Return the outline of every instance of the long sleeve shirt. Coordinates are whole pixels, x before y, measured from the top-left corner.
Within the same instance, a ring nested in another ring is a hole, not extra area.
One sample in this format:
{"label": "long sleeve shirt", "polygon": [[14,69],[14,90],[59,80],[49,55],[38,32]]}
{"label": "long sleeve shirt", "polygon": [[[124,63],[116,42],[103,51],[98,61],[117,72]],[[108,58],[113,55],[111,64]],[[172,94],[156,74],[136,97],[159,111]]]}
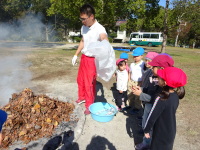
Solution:
{"label": "long sleeve shirt", "polygon": [[156,150],[172,150],[176,132],[176,111],[179,104],[179,100],[178,96],[176,92],[172,93],[170,93],[169,98],[166,100],[161,100],[158,98],[156,99],[152,108],[147,119],[144,129],[144,133],[149,133],[153,127],[153,131],[152,140],[151,149]]}

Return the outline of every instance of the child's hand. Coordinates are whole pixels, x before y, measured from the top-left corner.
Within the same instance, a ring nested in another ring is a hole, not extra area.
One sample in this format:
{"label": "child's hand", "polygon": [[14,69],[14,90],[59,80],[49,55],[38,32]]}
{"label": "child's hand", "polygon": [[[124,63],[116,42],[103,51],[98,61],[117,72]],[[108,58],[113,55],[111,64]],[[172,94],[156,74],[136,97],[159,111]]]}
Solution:
{"label": "child's hand", "polygon": [[145,133],[144,135],[146,138],[150,138],[150,134],[149,133]]}
{"label": "child's hand", "polygon": [[134,95],[140,96],[140,95],[142,92],[141,88],[138,86],[132,86],[132,91]]}
{"label": "child's hand", "polygon": [[123,93],[123,91],[119,90],[119,93]]}
{"label": "child's hand", "polygon": [[116,76],[115,72],[113,75],[113,78],[117,77]]}

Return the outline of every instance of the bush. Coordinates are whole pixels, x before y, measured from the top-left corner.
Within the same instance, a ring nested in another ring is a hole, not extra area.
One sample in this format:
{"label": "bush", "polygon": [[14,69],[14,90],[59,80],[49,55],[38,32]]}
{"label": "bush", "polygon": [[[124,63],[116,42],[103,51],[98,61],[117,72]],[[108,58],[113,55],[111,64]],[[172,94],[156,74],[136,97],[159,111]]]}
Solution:
{"label": "bush", "polygon": [[77,42],[80,42],[81,40],[81,38],[76,36],[75,38],[74,36],[74,40]]}
{"label": "bush", "polygon": [[113,43],[113,38],[109,37],[108,38],[109,42],[112,43]]}
{"label": "bush", "polygon": [[70,39],[74,42],[80,42],[81,41],[81,37],[75,36],[70,36],[69,39]]}
{"label": "bush", "polygon": [[115,32],[111,32],[109,35],[109,37],[113,38],[117,37],[117,33]]}

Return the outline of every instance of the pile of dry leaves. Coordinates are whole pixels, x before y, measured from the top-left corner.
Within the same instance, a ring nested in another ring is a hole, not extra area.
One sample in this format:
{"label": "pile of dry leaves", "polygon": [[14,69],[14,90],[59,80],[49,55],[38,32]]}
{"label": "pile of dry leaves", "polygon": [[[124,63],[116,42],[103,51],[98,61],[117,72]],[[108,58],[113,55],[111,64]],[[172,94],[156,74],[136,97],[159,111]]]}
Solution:
{"label": "pile of dry leaves", "polygon": [[51,136],[54,130],[58,125],[60,122],[65,121],[69,121],[70,119],[70,114],[74,112],[73,111],[75,107],[74,105],[70,103],[64,102],[58,100],[52,99],[45,95],[37,95],[39,96],[34,95],[32,91],[29,89],[25,89],[20,93],[18,94],[14,93],[9,103],[5,106],[2,109],[7,112],[8,116],[8,118],[4,125],[3,132],[3,134],[4,138],[2,143],[2,147],[5,148],[12,144],[15,141],[24,141],[24,143],[28,143],[31,141],[33,141],[43,137],[47,137]]}

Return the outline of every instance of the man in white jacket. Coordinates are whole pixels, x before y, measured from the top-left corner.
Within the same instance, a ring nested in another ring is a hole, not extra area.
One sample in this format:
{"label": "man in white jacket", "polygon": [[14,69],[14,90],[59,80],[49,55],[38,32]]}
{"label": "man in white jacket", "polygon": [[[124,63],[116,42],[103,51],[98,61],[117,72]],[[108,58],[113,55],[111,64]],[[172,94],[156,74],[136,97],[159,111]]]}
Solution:
{"label": "man in white jacket", "polygon": [[79,67],[77,79],[78,87],[78,99],[76,102],[79,104],[85,101],[85,105],[86,109],[84,113],[87,114],[85,115],[90,114],[89,107],[94,101],[96,93],[96,87],[95,89],[96,83],[96,75],[97,77],[95,62],[95,58],[89,54],[87,48],[91,43],[99,41],[108,40],[107,34],[105,28],[100,24],[99,24],[95,18],[95,12],[94,8],[90,5],[88,4],[84,4],[80,9],[80,21],[81,19],[83,25],[81,29],[81,33],[83,37],[74,56],[72,60],[72,64],[75,65],[77,58],[78,54],[81,52],[82,54]]}

